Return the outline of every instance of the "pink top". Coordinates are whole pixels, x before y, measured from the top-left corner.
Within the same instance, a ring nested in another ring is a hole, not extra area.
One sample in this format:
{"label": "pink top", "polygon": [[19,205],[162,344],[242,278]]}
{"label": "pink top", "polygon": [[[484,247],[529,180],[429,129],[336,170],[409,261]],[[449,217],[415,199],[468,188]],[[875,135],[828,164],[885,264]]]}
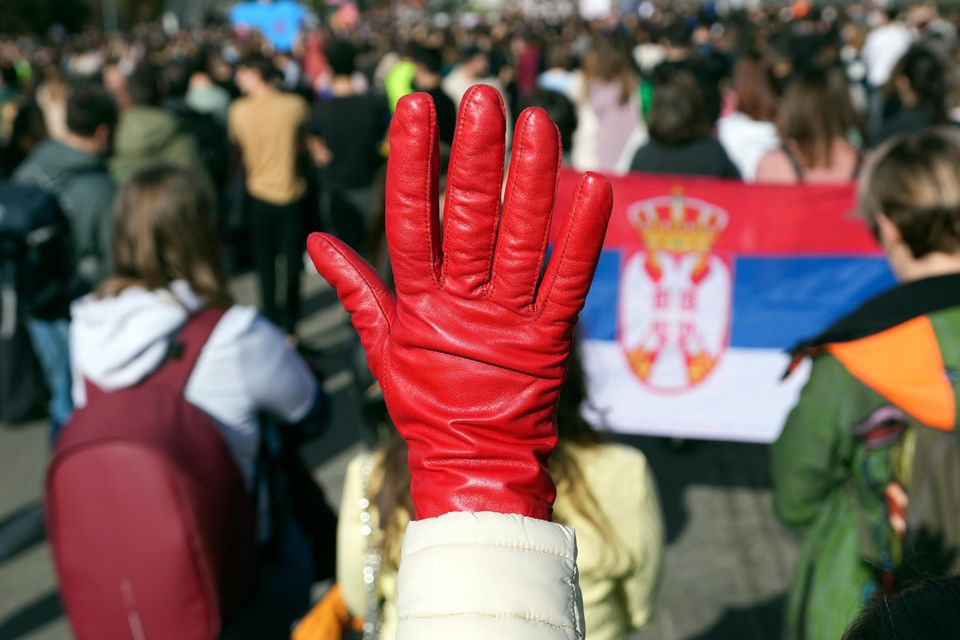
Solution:
{"label": "pink top", "polygon": [[620,103],[622,88],[619,81],[609,82],[595,81],[589,87],[589,100],[597,119],[597,128],[596,147],[598,162],[597,169],[601,171],[614,171],[630,137],[640,120],[640,109],[635,92],[631,92],[628,101]]}
{"label": "pink top", "polygon": [[[806,184],[842,184],[856,180],[863,158],[856,148],[844,140],[838,140],[834,145],[829,164],[812,167],[802,166],[802,179],[797,175],[797,171],[789,156],[782,148],[769,151],[761,159],[757,167],[756,183],[795,184],[802,182]],[[794,157],[799,161],[799,153],[793,152]]]}

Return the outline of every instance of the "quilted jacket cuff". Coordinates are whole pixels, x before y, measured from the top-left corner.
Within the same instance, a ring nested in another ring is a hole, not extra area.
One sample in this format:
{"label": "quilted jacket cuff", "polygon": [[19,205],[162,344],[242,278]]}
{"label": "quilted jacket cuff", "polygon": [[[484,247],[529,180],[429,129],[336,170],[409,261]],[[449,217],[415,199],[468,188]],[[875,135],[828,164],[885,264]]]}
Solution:
{"label": "quilted jacket cuff", "polygon": [[482,639],[579,640],[584,637],[582,600],[578,583],[575,536],[573,529],[557,524],[513,514],[454,512],[437,517],[411,522],[404,537],[398,587],[399,640]]}

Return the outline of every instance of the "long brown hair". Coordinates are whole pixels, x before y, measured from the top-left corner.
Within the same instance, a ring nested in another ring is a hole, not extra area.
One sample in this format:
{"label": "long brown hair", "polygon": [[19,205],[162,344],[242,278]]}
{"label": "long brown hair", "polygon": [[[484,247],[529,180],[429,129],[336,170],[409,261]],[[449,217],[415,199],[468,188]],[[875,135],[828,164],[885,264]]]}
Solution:
{"label": "long brown hair", "polygon": [[97,291],[100,297],[116,295],[131,286],[138,286],[151,290],[168,288],[173,281],[184,280],[201,299],[211,306],[226,308],[234,303],[228,289],[227,275],[212,223],[212,200],[206,189],[194,175],[184,169],[166,165],[159,165],[141,171],[126,183],[116,197],[113,215],[113,274]]}
{"label": "long brown hair", "polygon": [[408,446],[395,428],[391,428],[380,448],[382,455],[380,466],[382,473],[379,483],[371,483],[371,503],[376,504],[379,516],[380,527],[383,533],[382,544],[382,562],[396,570],[399,566],[400,546],[406,524],[414,516],[415,510],[410,491],[410,475],[408,463]]}
{"label": "long brown hair", "polygon": [[853,123],[849,122],[851,110],[846,107],[849,97],[838,92],[827,71],[820,69],[810,69],[792,80],[787,88],[780,107],[777,125],[781,140],[786,144],[794,144],[802,165],[807,168],[830,166],[835,143],[844,139]]}
{"label": "long brown hair", "polygon": [[577,514],[604,539],[610,542],[604,549],[605,561],[618,561],[619,546],[611,525],[585,480],[583,471],[570,446],[594,447],[603,443],[602,437],[581,415],[581,406],[586,399],[585,375],[582,368],[578,345],[575,340],[567,366],[567,377],[558,402],[557,415],[558,444],[550,458],[550,470],[556,484],[558,494],[565,495],[573,513],[562,513],[554,511],[554,521],[563,524],[569,524],[570,516]]}
{"label": "long brown hair", "polygon": [[619,103],[624,106],[629,100],[637,85],[637,80],[627,53],[622,49],[606,41],[602,41],[597,43],[584,54],[582,69],[585,81],[584,86],[585,90],[589,90],[590,84],[594,82],[603,82],[608,83],[619,82],[620,86]]}
{"label": "long brown hair", "polygon": [[764,56],[759,53],[751,51],[740,56],[735,65],[733,73],[733,88],[737,98],[737,107],[739,111],[754,120],[772,122],[776,119],[781,93],[778,80],[774,75],[771,66]]}

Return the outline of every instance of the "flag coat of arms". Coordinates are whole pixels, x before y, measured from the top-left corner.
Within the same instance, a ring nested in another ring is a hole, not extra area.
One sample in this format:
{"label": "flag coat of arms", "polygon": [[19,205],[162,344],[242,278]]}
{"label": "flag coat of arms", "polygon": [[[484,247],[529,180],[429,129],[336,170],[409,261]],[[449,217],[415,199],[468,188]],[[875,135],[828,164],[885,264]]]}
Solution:
{"label": "flag coat of arms", "polygon": [[[596,427],[625,433],[762,442],[774,441],[807,376],[807,363],[786,380],[781,380],[790,360],[788,350],[803,339],[818,334],[830,324],[894,282],[883,256],[855,209],[855,186],[766,186],[707,179],[633,174],[613,178],[614,206],[604,250],[578,326],[588,391],[584,414]],[[563,171],[558,196],[558,211],[568,208],[578,174]]]}

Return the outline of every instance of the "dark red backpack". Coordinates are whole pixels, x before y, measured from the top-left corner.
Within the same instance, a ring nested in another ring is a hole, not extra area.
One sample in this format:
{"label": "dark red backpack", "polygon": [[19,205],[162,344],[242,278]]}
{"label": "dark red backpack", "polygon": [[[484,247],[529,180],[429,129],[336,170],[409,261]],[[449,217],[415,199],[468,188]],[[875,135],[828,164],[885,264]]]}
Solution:
{"label": "dark red backpack", "polygon": [[136,387],[107,393],[91,388],[87,405],[75,413],[60,435],[47,473],[46,500],[47,529],[59,580],[61,596],[74,633],[79,640],[107,640],[157,638],[209,640],[218,637],[224,619],[243,602],[252,585],[256,563],[255,507],[239,470],[216,426],[202,411],[185,401],[184,389],[205,342],[224,313],[209,308],[193,316],[173,343],[170,356],[157,372]]}

